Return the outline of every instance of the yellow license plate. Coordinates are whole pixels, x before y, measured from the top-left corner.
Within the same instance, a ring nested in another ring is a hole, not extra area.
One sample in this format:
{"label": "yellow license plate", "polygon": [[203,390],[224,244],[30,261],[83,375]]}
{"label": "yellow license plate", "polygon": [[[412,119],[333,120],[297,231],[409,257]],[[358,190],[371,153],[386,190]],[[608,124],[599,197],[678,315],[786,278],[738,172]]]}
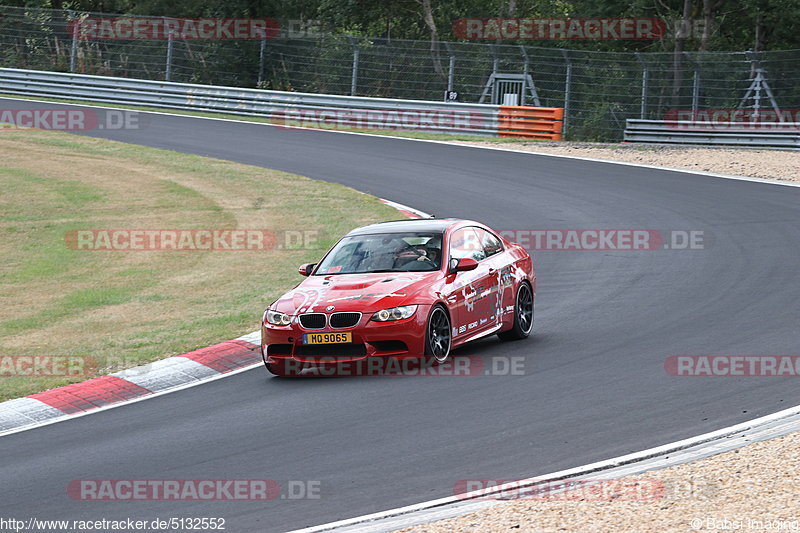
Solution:
{"label": "yellow license plate", "polygon": [[335,333],[309,333],[303,335],[303,344],[324,344],[347,343],[352,343],[352,332],[337,332]]}

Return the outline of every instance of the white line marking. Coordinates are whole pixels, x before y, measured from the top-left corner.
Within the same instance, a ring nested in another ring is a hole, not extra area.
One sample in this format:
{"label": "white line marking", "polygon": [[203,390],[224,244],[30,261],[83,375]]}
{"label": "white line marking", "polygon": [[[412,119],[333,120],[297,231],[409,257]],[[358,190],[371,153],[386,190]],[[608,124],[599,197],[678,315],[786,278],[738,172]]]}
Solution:
{"label": "white line marking", "polygon": [[416,209],[403,204],[391,201],[383,198],[378,199],[385,204],[398,210],[399,211],[405,211],[413,214],[418,216],[423,219],[434,218],[434,216],[425,212]]}

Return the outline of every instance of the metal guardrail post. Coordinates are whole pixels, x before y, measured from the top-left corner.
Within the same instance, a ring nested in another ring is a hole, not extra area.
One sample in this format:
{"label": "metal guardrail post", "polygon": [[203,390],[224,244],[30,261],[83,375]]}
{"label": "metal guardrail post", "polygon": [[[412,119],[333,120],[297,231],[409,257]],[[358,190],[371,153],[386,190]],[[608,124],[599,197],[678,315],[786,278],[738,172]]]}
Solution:
{"label": "metal guardrail post", "polygon": [[683,54],[691,65],[693,69],[692,98],[691,108],[693,116],[696,116],[699,105],[700,79],[699,72],[696,61],[692,57],[686,50]]}
{"label": "metal guardrail post", "polygon": [[[78,19],[70,18],[71,22],[73,23],[72,34],[70,57],[70,72],[74,73],[76,69],[77,56],[78,42],[79,36],[80,24],[78,24]],[[69,17],[72,17],[72,11],[67,11]]]}
{"label": "metal guardrail post", "polygon": [[[523,45],[519,45],[519,48],[524,60],[523,66],[524,86],[530,90],[527,86],[528,86],[529,72],[529,58],[526,50]],[[523,88],[523,93],[522,102],[520,102],[520,105],[526,105],[526,94]]]}
{"label": "metal guardrail post", "polygon": [[352,64],[351,83],[350,96],[356,96],[358,74],[358,69],[360,50],[358,45],[352,37],[348,36],[350,43],[353,48],[353,59]]}
{"label": "metal guardrail post", "polygon": [[172,69],[172,65],[174,42],[174,35],[172,31],[168,34],[167,47],[167,51],[165,73],[165,81],[171,81]]}
{"label": "metal guardrail post", "polygon": [[455,64],[455,56],[452,50],[452,48],[449,42],[444,42],[444,44],[448,53],[449,57],[448,79],[447,84],[447,94],[453,91],[454,82]]}
{"label": "metal guardrail post", "polygon": [[564,104],[563,133],[567,132],[569,112],[570,108],[569,104],[570,102],[572,78],[572,61],[567,50],[561,48],[561,52],[566,62],[565,85]]}
{"label": "metal guardrail post", "polygon": [[263,82],[264,68],[264,64],[266,49],[266,39],[262,39],[260,43],[259,60],[259,70],[258,75],[257,86],[260,88]]}
{"label": "metal guardrail post", "polygon": [[649,70],[647,62],[644,60],[639,52],[635,52],[636,57],[642,65],[642,74],[641,97],[640,118],[645,120],[647,113],[647,98],[649,75]]}

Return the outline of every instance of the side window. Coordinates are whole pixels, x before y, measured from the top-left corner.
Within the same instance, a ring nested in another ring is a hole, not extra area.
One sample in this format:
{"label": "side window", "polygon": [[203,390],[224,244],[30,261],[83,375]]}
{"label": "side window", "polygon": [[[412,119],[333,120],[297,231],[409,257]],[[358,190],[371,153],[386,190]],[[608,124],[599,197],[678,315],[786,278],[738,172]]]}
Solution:
{"label": "side window", "polygon": [[485,259],[486,255],[484,252],[482,243],[474,228],[461,228],[453,233],[450,238],[450,243],[449,247],[450,253],[450,258],[459,259],[469,257],[479,261]]}
{"label": "side window", "polygon": [[489,257],[503,251],[503,247],[501,242],[495,235],[488,231],[479,228],[477,231],[481,238],[481,242],[486,256]]}

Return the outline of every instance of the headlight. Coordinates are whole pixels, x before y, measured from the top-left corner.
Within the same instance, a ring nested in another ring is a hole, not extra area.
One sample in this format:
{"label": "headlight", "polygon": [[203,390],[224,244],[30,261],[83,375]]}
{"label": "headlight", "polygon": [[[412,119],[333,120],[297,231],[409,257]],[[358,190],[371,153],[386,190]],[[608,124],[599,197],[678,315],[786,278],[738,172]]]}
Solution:
{"label": "headlight", "polygon": [[282,326],[286,326],[290,325],[292,317],[291,315],[286,314],[274,311],[268,309],[265,314],[267,322],[274,325]]}
{"label": "headlight", "polygon": [[412,317],[417,308],[417,305],[406,305],[408,306],[403,306],[386,309],[381,310],[373,314],[371,320],[381,322],[400,320]]}

